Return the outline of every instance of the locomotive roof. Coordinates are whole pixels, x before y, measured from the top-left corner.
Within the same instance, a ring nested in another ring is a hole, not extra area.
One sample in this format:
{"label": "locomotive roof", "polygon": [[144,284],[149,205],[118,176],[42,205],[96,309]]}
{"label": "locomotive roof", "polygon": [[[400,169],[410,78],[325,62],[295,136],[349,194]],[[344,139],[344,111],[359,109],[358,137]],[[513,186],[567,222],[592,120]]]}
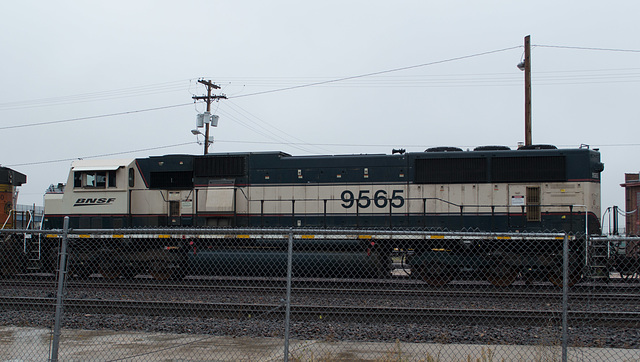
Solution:
{"label": "locomotive roof", "polygon": [[[257,159],[272,160],[279,159],[284,161],[287,160],[325,160],[346,161],[350,159],[364,159],[395,160],[402,159],[406,157],[413,158],[460,158],[496,156],[503,156],[507,157],[537,155],[557,155],[580,152],[585,152],[589,151],[595,154],[598,150],[579,148],[566,148],[562,149],[550,148],[537,148],[509,149],[506,147],[498,149],[491,147],[479,147],[475,149],[463,151],[463,150],[453,152],[448,150],[438,151],[428,150],[430,151],[407,152],[403,154],[385,154],[381,153],[363,154],[312,155],[292,155],[288,153],[277,151],[245,152],[230,152],[210,153],[206,155],[178,154],[145,157],[134,159],[140,163],[146,163],[156,161],[161,161],[170,162],[166,166],[175,162],[182,165],[182,162],[191,163],[195,159],[203,159],[230,156],[248,156]],[[87,161],[87,166],[94,165],[101,160]]]}
{"label": "locomotive roof", "polygon": [[77,160],[72,162],[72,171],[94,171],[111,170],[115,170],[121,167],[125,167],[132,163],[135,159],[101,159],[97,160]]}
{"label": "locomotive roof", "polygon": [[26,175],[6,167],[0,167],[0,184],[8,185],[19,186],[26,183]]}

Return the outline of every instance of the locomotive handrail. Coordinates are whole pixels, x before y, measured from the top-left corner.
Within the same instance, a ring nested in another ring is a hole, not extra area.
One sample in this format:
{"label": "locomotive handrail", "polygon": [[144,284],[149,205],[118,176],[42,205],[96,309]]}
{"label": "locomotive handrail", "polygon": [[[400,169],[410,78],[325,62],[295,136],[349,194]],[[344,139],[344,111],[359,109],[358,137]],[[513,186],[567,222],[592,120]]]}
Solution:
{"label": "locomotive handrail", "polygon": [[[24,233],[29,234],[62,234],[64,230],[60,229],[28,229],[24,228],[22,229],[0,229],[3,233],[13,233],[20,234]],[[71,233],[73,229],[69,229]]]}
{"label": "locomotive handrail", "polygon": [[[404,200],[413,201],[433,200],[442,202],[456,207],[487,208],[518,208],[525,205],[497,204],[458,204],[444,199],[432,197],[427,198],[421,197],[409,197]],[[308,198],[274,199],[263,198],[259,199],[246,200],[251,203],[270,202],[279,202],[290,203],[291,201],[302,202],[312,202],[333,201],[343,201],[339,198]],[[585,207],[585,205],[565,204],[537,204],[534,206],[560,208]],[[393,198],[384,197],[387,201],[391,201]],[[364,200],[364,198],[356,198],[353,200]]]}
{"label": "locomotive handrail", "polygon": [[[346,228],[340,229],[310,228],[249,228],[245,227],[237,228],[203,228],[168,228],[132,228],[110,229],[69,229],[68,234],[73,235],[123,235],[127,234],[144,235],[175,235],[181,237],[187,235],[265,235],[286,235],[290,234],[299,235],[338,235],[365,236],[441,236],[475,238],[495,238],[500,239],[519,238],[523,239],[532,238],[562,238],[567,234],[560,232],[521,232],[517,233],[501,232],[452,231],[416,230],[403,230],[367,228]],[[63,229],[54,229],[50,230],[34,230],[35,233],[55,235],[62,234]],[[7,230],[17,232],[22,230]]]}
{"label": "locomotive handrail", "polygon": [[2,229],[4,230],[6,225],[11,218],[11,216],[14,210],[12,209],[10,209],[9,213],[7,218],[3,224]]}

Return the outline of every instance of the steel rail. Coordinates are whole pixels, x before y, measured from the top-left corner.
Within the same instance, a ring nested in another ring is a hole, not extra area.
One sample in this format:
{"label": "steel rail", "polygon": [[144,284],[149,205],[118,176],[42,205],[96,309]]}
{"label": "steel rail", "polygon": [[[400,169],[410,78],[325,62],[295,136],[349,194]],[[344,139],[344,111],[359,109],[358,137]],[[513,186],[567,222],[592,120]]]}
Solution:
{"label": "steel rail", "polygon": [[[478,288],[474,290],[450,289],[407,289],[338,287],[334,284],[322,286],[306,286],[308,283],[301,283],[300,286],[295,286],[291,289],[298,294],[326,296],[357,297],[365,296],[406,298],[407,297],[420,297],[458,299],[463,298],[468,300],[479,299],[489,300],[497,298],[519,300],[532,300],[561,301],[562,295],[560,291],[543,290],[539,291],[525,290],[511,290],[503,288]],[[227,292],[242,293],[284,293],[286,287],[279,282],[268,285],[239,285],[226,283],[205,285],[199,284],[151,283],[93,282],[68,282],[66,290],[116,290],[121,291],[134,290],[155,291],[159,292],[179,289],[186,293],[208,292],[221,293]],[[598,292],[586,290],[569,293],[570,302],[585,302],[583,301],[606,303],[636,303],[640,298],[640,292],[624,293],[619,290],[615,293],[604,291]],[[37,281],[6,281],[0,283],[0,287],[48,288],[53,292],[55,288],[55,282]]]}
{"label": "steel rail", "polygon": [[[309,320],[367,322],[441,323],[504,325],[537,325],[541,326],[560,325],[561,315],[559,310],[480,309],[446,308],[380,307],[291,305],[291,315],[298,320]],[[284,315],[284,304],[201,303],[166,301],[149,301],[78,299],[66,299],[64,303],[65,313],[102,314],[122,314],[152,316],[211,318],[261,319],[282,319]],[[640,312],[584,311],[569,311],[569,322],[572,327],[586,326],[591,327],[607,326],[612,327],[640,328]],[[3,310],[23,310],[53,312],[55,308],[55,298],[0,297],[0,304]]]}

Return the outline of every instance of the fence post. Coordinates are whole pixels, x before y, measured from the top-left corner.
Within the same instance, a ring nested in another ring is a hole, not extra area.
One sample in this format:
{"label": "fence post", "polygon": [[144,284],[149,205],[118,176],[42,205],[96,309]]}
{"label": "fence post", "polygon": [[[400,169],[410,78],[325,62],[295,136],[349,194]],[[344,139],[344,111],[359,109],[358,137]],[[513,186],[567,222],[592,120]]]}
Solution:
{"label": "fence post", "polygon": [[288,239],[288,251],[287,274],[286,301],[285,320],[284,350],[284,361],[288,362],[289,352],[289,346],[290,324],[290,300],[291,296],[292,274],[292,263],[293,241],[293,231],[294,230],[290,229]]}
{"label": "fence post", "polygon": [[58,279],[58,287],[56,305],[54,329],[50,361],[54,362],[58,362],[58,352],[60,335],[61,335],[60,329],[62,309],[62,299],[64,288],[64,281],[66,274],[66,252],[68,240],[69,217],[65,215],[63,226],[63,235],[60,256]]}
{"label": "fence post", "polygon": [[562,361],[567,362],[568,331],[568,295],[569,267],[569,258],[568,235],[565,233],[563,241],[563,280],[562,303]]}

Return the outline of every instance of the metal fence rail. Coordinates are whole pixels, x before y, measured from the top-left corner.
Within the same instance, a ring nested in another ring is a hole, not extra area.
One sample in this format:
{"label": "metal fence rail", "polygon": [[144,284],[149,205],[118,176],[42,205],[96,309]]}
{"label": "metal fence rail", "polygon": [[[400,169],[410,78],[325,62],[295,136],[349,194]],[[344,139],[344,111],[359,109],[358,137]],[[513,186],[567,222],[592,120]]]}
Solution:
{"label": "metal fence rail", "polygon": [[493,361],[526,360],[636,360],[640,358],[640,319],[637,238],[594,238],[556,233],[516,234],[441,232],[432,230],[328,229],[202,229],[65,230],[8,230],[0,232],[0,360],[191,360],[304,361],[365,360],[383,361],[476,360]]}

